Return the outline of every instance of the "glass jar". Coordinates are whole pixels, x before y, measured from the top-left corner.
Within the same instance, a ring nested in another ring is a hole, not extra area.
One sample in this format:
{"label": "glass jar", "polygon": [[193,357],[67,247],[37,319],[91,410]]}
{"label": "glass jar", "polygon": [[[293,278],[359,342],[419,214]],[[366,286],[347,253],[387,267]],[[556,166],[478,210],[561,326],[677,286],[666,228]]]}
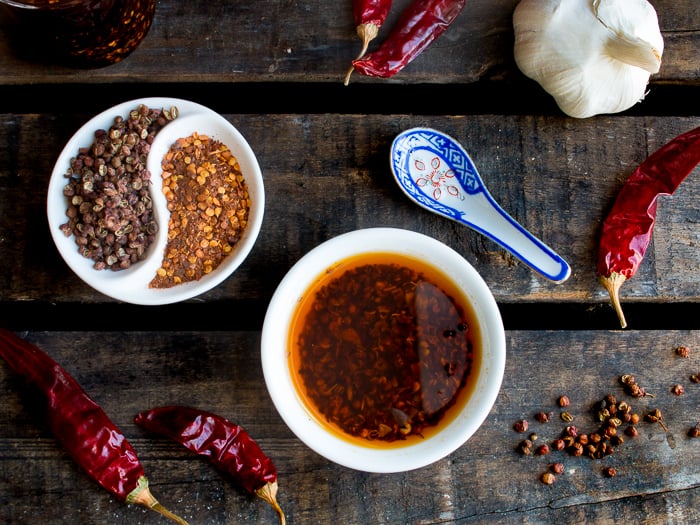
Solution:
{"label": "glass jar", "polygon": [[0,20],[11,40],[13,49],[20,58],[47,63],[57,63],[80,68],[95,68],[117,63],[127,56],[141,43],[151,26],[155,11],[155,0],[0,0]]}

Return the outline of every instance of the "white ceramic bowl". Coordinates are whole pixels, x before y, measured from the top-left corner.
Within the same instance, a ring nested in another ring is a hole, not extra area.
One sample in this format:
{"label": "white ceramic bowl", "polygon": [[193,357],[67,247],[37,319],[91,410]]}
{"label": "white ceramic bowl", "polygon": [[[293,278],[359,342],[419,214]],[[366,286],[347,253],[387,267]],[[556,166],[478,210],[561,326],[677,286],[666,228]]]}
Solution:
{"label": "white ceramic bowl", "polygon": [[[301,441],[321,455],[338,464],[361,471],[382,473],[408,471],[428,465],[448,455],[464,444],[477,430],[487,417],[499,393],[505,367],[506,349],[504,328],[496,302],[484,280],[464,258],[451,248],[431,237],[411,231],[391,228],[372,228],[350,232],[330,239],[309,252],[294,265],[280,283],[271,300],[264,321],[261,342],[262,365],[266,384],[274,405],[285,422]],[[476,375],[476,384],[466,404],[459,414],[437,433],[429,437],[398,448],[383,448],[362,446],[337,436],[316,420],[304,404],[294,385],[288,361],[288,333],[297,305],[312,284],[337,263],[355,255],[370,252],[396,253],[423,260],[447,275],[462,291],[464,296],[472,305],[481,335],[482,349]]]}
{"label": "white ceramic bowl", "polygon": [[[55,165],[48,188],[47,212],[50,231],[57,248],[68,266],[85,282],[100,292],[115,299],[135,304],[147,305],[168,304],[190,299],[212,289],[231,275],[247,257],[255,243],[262,224],[265,198],[262,174],[254,152],[239,131],[223,117],[207,107],[182,99],[155,97],[127,101],[111,108],[94,117],[79,129],[63,149]],[[73,236],[66,237],[59,227],[66,222],[66,199],[62,193],[67,180],[64,175],[70,166],[71,158],[77,156],[79,148],[91,146],[97,129],[109,129],[116,115],[126,117],[130,111],[137,108],[141,103],[151,108],[177,108],[179,116],[159,131],[152,145],[148,158],[148,168],[151,173],[151,194],[154,205],[154,213],[159,227],[155,242],[150,247],[146,258],[127,269],[118,271],[93,269],[94,262],[79,253]],[[215,270],[196,281],[187,282],[168,288],[149,288],[149,283],[162,262],[163,252],[166,245],[169,214],[162,191],[161,158],[177,139],[187,137],[195,131],[224,143],[238,160],[252,201],[248,223],[241,238],[230,253]]]}

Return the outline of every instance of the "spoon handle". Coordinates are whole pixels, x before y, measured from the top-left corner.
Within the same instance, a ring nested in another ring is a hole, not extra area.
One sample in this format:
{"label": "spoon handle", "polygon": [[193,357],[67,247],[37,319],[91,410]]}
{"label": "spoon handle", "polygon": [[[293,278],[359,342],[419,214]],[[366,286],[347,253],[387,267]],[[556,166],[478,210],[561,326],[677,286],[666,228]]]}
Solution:
{"label": "spoon handle", "polygon": [[497,204],[483,187],[481,191],[472,195],[469,210],[454,219],[478,231],[506,249],[523,262],[545,277],[557,283],[563,282],[570,276],[571,270],[567,262],[554,251],[524,228]]}

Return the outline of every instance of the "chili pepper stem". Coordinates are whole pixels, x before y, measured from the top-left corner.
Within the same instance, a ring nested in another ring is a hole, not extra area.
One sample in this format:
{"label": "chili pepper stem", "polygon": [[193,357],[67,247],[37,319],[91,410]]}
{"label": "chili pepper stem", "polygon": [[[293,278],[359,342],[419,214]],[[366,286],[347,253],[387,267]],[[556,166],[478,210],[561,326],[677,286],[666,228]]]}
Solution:
{"label": "chili pepper stem", "polygon": [[278,489],[278,483],[276,482],[268,482],[264,485],[255,491],[257,496],[271,504],[279,516],[280,525],[286,525],[286,518],[282,509],[277,501],[276,496]]}
{"label": "chili pepper stem", "polygon": [[362,41],[363,46],[357,58],[356,59],[362,58],[367,51],[369,43],[378,35],[379,28],[376,24],[372,23],[367,23],[365,24],[360,24],[357,28],[357,34]]}
{"label": "chili pepper stem", "polygon": [[613,305],[618,316],[622,329],[626,328],[627,324],[619,299],[619,291],[621,286],[626,280],[625,276],[616,272],[612,272],[609,277],[601,276],[599,278],[600,283],[605,287],[609,294]]}
{"label": "chili pepper stem", "polygon": [[126,503],[134,503],[143,505],[159,513],[165,517],[181,525],[189,525],[188,522],[168,510],[159,503],[152,494],[148,486],[148,480],[144,477],[140,477],[138,486],[127,496]]}
{"label": "chili pepper stem", "polygon": [[[380,27],[373,23],[366,23],[357,26],[357,34],[362,41],[362,47],[358,55],[355,60],[358,60],[366,54],[369,44],[378,34]],[[345,87],[349,84],[350,76],[354,70],[354,66],[351,66],[348,71],[345,78],[344,83]]]}
{"label": "chili pepper stem", "polygon": [[354,70],[354,66],[351,66],[348,71],[345,77],[344,84],[346,87],[347,85],[348,87],[350,78]]}

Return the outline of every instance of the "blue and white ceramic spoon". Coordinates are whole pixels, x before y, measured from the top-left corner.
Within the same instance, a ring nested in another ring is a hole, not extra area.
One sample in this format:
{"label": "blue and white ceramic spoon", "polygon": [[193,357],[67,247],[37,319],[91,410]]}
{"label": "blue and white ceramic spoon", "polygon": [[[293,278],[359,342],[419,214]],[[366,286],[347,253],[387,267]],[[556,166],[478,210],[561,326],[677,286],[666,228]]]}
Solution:
{"label": "blue and white ceramic spoon", "polygon": [[407,196],[420,206],[431,211],[463,224],[483,234],[510,252],[519,259],[546,278],[558,283],[565,281],[571,274],[570,266],[555,252],[520,225],[497,204],[489,193],[469,156],[459,143],[451,137],[433,129],[420,127],[407,130],[396,137],[391,148],[391,168],[398,184]]}

